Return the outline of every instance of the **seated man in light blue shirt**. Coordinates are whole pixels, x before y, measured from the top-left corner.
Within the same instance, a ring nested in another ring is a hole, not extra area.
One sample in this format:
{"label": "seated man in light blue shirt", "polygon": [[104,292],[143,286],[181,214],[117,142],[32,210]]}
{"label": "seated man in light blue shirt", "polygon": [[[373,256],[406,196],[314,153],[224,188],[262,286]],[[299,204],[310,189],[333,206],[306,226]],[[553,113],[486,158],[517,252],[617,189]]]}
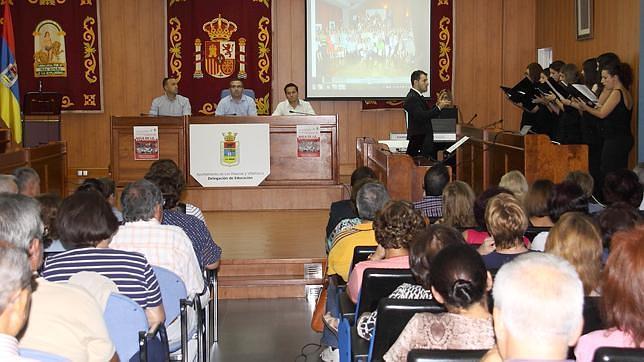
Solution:
{"label": "seated man in light blue shirt", "polygon": [[187,116],[191,115],[191,106],[188,98],[178,95],[178,81],[173,78],[164,78],[162,83],[165,94],[154,99],[150,108],[149,115],[154,116]]}
{"label": "seated man in light blue shirt", "polygon": [[244,87],[242,81],[238,79],[230,80],[230,95],[227,96],[221,99],[217,106],[215,114],[218,116],[222,116],[226,115],[230,116],[234,115],[239,116],[257,116],[257,110],[255,100],[247,95],[243,94]]}

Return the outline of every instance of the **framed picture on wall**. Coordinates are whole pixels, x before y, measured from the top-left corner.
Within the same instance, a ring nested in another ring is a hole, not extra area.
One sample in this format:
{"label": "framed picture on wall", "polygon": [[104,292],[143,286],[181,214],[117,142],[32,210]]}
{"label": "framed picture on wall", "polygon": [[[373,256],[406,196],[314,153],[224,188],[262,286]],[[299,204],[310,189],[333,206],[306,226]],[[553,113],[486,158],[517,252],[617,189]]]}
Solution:
{"label": "framed picture on wall", "polygon": [[593,0],[575,0],[576,20],[576,34],[577,40],[581,40],[590,39],[593,37],[592,29],[593,23]]}

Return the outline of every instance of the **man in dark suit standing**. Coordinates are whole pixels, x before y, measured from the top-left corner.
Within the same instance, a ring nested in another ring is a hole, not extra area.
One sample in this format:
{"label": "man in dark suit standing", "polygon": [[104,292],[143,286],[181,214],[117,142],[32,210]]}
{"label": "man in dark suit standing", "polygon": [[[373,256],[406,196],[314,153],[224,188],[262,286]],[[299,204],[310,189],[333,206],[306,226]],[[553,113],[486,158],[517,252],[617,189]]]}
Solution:
{"label": "man in dark suit standing", "polygon": [[439,94],[439,98],[435,106],[429,109],[426,100],[422,94],[428,90],[429,81],[427,77],[427,73],[421,70],[417,70],[411,73],[411,83],[412,87],[405,98],[403,107],[407,113],[408,120],[407,139],[409,142],[407,148],[407,154],[413,157],[418,156],[422,156],[429,158],[434,156],[433,141],[433,131],[431,119],[439,116],[441,109],[449,106],[452,102],[447,99],[447,95],[444,91]]}

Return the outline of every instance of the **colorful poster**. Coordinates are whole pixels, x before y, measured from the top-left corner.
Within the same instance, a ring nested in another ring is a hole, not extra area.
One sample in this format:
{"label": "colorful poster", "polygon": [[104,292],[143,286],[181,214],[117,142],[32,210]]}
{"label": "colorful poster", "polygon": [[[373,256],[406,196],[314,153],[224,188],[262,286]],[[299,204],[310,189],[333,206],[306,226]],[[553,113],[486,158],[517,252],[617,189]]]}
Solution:
{"label": "colorful poster", "polygon": [[159,160],[159,145],[158,126],[133,126],[134,150],[134,160]]}
{"label": "colorful poster", "polygon": [[320,129],[319,125],[297,125],[296,128],[297,150],[297,157],[320,157]]}
{"label": "colorful poster", "polygon": [[194,115],[213,115],[224,90],[228,90],[230,81],[234,79],[241,79],[245,88],[253,91],[256,102],[258,115],[268,115],[270,111],[270,99],[272,72],[271,65],[271,0],[246,0],[228,1],[194,0],[189,1],[167,0],[167,66],[168,76],[178,79],[180,93],[190,99]]}
{"label": "colorful poster", "polygon": [[20,44],[16,49],[16,60],[20,75],[20,100],[21,104],[25,93],[39,90],[62,93],[62,111],[102,111],[101,60],[100,41],[99,0],[79,0],[73,1],[55,0],[14,0],[7,2],[10,6],[16,44]]}

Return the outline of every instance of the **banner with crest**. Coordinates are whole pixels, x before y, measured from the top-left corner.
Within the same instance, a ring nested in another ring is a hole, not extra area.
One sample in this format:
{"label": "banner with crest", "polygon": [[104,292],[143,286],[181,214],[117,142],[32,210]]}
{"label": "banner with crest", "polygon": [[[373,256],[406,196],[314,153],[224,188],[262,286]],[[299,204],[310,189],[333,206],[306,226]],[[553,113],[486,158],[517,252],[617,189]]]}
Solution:
{"label": "banner with crest", "polygon": [[20,80],[21,104],[25,93],[39,91],[41,84],[43,91],[60,92],[63,96],[62,110],[67,111],[102,111],[102,100],[100,38],[99,7],[98,0],[0,0],[0,6],[9,3],[12,17],[16,46],[16,58]]}
{"label": "banner with crest", "polygon": [[[430,58],[430,67],[426,70],[430,81],[430,88],[431,94],[427,94],[427,97],[433,105],[437,95],[442,90],[452,91],[453,53],[453,2],[456,0],[431,0],[431,6]],[[403,108],[403,100],[366,100],[362,102],[362,110],[387,109]]]}
{"label": "banner with crest", "polygon": [[224,1],[200,0],[166,0],[167,49],[167,66],[168,76],[179,80],[179,94],[190,98],[193,115],[213,115],[221,96],[222,90],[229,88],[229,82],[236,78],[242,79],[245,88],[254,90],[258,115],[270,115],[270,100],[272,73],[271,44],[271,0],[246,0]]}

